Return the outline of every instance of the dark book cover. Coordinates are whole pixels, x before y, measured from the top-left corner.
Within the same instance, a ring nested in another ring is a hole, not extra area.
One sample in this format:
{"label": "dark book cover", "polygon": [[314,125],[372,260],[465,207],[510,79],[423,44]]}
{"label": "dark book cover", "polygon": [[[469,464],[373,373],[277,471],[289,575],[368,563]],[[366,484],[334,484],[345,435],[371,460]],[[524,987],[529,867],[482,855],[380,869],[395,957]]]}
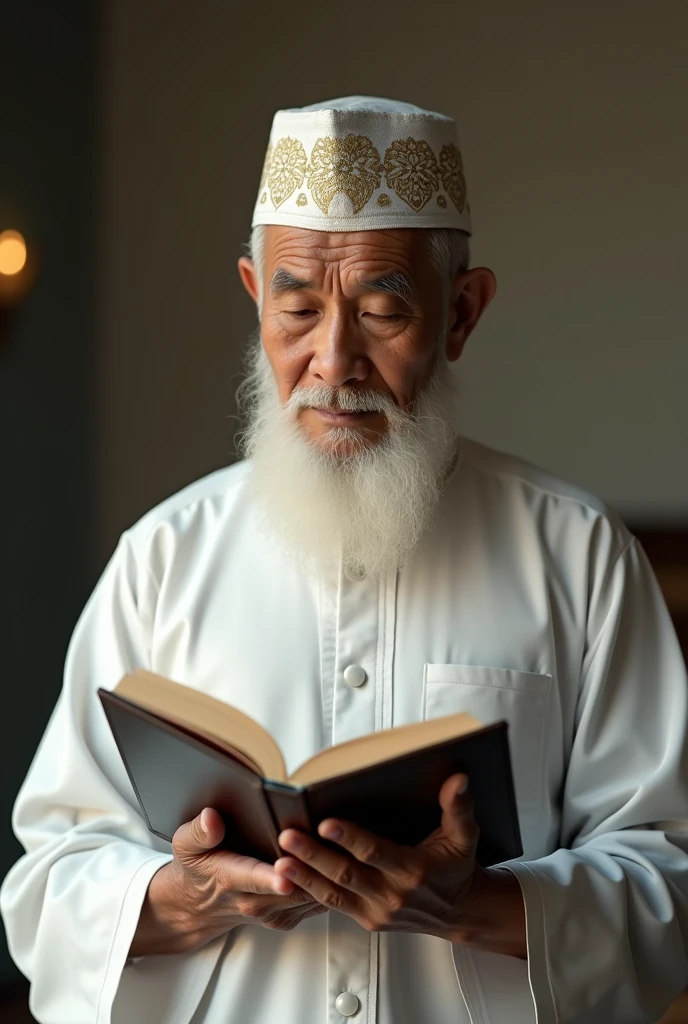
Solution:
{"label": "dark book cover", "polygon": [[[150,832],[170,841],[178,826],[194,818],[206,805],[217,809],[227,825],[223,847],[273,863],[282,854],[276,838],[282,830],[292,826],[317,837],[317,825],[326,817],[344,818],[402,845],[416,845],[440,825],[442,813],[437,796],[445,779],[457,772],[468,773],[480,835],[477,858],[483,868],[521,855],[522,851],[507,734],[506,721],[325,780],[301,786],[263,778],[219,747],[109,691],[98,689],[99,697]],[[319,840],[337,850],[337,844]]]}

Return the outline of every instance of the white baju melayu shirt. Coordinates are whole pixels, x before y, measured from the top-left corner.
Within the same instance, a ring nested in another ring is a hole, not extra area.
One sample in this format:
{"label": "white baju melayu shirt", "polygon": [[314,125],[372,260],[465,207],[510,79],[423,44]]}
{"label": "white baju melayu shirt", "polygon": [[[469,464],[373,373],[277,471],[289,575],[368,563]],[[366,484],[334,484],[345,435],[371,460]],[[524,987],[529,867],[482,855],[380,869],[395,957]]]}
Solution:
{"label": "white baju melayu shirt", "polygon": [[[646,557],[615,515],[593,497],[515,458],[465,440],[432,529],[403,570],[379,580],[336,577],[310,582],[264,538],[245,488],[247,463],[220,470],[168,499],[125,532],[77,626],[68,653],[63,691],[15,807],[14,827],[27,852],[9,873],[2,890],[2,908],[13,957],[32,982],[32,1012],[45,1024],[344,1024],[336,1000],[360,1024],[565,1024],[631,1024],[654,1021],[688,981],[688,842],[680,822],[688,817],[686,671],[665,606]],[[147,884],[171,855],[170,845],[148,833],[95,693],[139,665],[225,699],[259,720],[278,739],[290,771],[324,746],[394,725],[468,709],[483,721],[509,720],[524,856],[508,864],[522,886],[527,916],[528,961],[456,946],[432,935],[367,931],[341,913],[329,912],[282,933],[246,923],[194,953],[126,961]],[[364,685],[347,685],[345,671],[351,665],[364,669]]]}

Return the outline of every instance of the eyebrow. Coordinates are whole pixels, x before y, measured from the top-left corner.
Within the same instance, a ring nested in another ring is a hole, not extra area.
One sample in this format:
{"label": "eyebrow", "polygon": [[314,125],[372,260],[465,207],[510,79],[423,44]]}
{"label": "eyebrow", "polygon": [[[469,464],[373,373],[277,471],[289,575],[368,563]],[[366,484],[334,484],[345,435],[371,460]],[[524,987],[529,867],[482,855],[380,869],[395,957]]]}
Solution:
{"label": "eyebrow", "polygon": [[313,287],[313,282],[301,279],[284,269],[278,268],[275,272],[270,283],[270,294],[274,296],[289,291],[293,291]]}
{"label": "eyebrow", "polygon": [[[414,288],[406,275],[399,271],[394,271],[372,279],[360,282],[359,288],[364,291],[370,291],[388,294],[407,302],[414,294]],[[274,296],[285,292],[303,290],[314,286],[312,281],[303,279],[282,268],[278,268],[273,275],[270,284],[270,294]]]}
{"label": "eyebrow", "polygon": [[414,289],[410,281],[402,272],[396,271],[371,280],[361,282],[360,287],[365,290],[379,292],[392,295],[407,302],[414,294]]}

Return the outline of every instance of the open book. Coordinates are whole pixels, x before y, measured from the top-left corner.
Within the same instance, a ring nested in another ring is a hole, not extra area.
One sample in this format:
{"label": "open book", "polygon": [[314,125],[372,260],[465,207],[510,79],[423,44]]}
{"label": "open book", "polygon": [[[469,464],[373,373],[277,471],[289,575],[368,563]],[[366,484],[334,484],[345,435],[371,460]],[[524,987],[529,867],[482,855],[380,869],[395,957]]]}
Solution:
{"label": "open book", "polygon": [[468,773],[481,833],[477,857],[483,867],[519,856],[522,852],[505,721],[485,726],[466,712],[378,731],[319,751],[288,776],[283,756],[273,737],[254,719],[223,701],[141,669],[124,677],[113,691],[98,689],[99,696],[146,822],[152,832],[169,841],[178,827],[211,805],[222,815],[227,827],[223,847],[273,862],[282,854],[276,838],[284,828],[295,827],[317,837],[317,824],[326,817],[341,817],[404,845],[415,845],[437,828],[442,820],[438,793],[445,779],[459,770]]}

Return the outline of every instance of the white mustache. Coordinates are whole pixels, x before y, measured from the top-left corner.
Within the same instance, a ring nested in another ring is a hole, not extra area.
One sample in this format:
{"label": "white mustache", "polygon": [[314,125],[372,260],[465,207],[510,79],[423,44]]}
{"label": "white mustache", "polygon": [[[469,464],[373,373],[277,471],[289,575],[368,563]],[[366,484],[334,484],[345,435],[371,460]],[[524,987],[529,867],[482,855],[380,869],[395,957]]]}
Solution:
{"label": "white mustache", "polygon": [[286,409],[291,412],[309,408],[319,408],[340,409],[346,412],[380,412],[389,415],[399,414],[400,411],[388,394],[368,389],[360,390],[347,387],[336,388],[328,385],[315,385],[294,390],[286,403]]}

